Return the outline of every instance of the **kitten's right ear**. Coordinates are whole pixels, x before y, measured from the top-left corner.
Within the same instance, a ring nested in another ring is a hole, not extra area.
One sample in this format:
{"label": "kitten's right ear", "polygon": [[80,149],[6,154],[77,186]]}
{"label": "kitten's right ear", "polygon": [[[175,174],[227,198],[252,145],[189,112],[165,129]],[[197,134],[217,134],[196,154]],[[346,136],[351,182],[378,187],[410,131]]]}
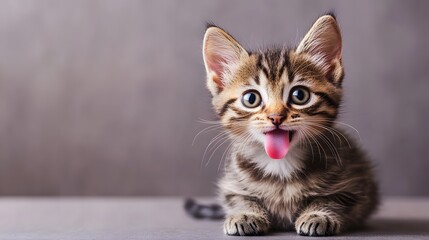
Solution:
{"label": "kitten's right ear", "polygon": [[212,95],[216,95],[222,90],[226,83],[226,79],[233,69],[241,59],[249,56],[245,49],[230,35],[227,32],[220,28],[215,26],[209,26],[206,31],[203,42],[203,54],[205,66],[207,74],[207,85]]}
{"label": "kitten's right ear", "polygon": [[323,71],[328,76],[332,75],[334,81],[341,83],[343,75],[342,60],[342,39],[339,27],[335,17],[331,13],[320,17],[313,25],[299,45],[296,50],[299,53],[306,53],[310,55],[313,60]]}

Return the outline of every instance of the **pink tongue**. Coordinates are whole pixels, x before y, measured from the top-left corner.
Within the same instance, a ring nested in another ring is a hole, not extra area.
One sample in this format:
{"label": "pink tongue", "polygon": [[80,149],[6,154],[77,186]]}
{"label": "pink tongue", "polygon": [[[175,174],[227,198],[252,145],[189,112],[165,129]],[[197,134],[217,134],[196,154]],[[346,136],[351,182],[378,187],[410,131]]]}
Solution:
{"label": "pink tongue", "polygon": [[270,132],[266,133],[265,140],[265,150],[268,156],[273,159],[282,159],[287,153],[289,149],[289,133],[290,132],[278,129]]}

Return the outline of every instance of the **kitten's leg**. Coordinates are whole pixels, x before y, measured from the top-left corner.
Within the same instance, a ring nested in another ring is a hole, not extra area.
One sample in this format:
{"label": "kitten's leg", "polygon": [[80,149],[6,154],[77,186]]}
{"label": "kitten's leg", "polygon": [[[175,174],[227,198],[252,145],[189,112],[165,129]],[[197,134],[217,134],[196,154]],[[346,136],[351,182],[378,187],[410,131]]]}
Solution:
{"label": "kitten's leg", "polygon": [[295,222],[295,229],[299,235],[310,236],[322,236],[335,235],[341,232],[345,227],[343,212],[345,207],[336,202],[325,199],[317,199],[312,202],[302,211],[298,217]]}
{"label": "kitten's leg", "polygon": [[224,223],[224,230],[225,234],[230,235],[259,235],[263,234],[267,232],[270,224],[267,210],[264,209],[258,199],[246,196],[229,194],[225,196],[225,200],[228,214]]}

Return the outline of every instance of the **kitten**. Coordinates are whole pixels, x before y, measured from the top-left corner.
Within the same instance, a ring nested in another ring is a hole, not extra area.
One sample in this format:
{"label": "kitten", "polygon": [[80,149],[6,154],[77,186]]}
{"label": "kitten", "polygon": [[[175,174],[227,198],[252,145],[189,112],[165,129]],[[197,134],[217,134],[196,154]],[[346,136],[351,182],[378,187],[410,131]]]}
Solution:
{"label": "kitten", "polygon": [[207,86],[212,95],[212,103],[232,141],[232,153],[226,165],[226,171],[219,184],[221,197],[226,214],[224,225],[224,232],[229,235],[260,235],[275,229],[295,229],[299,235],[321,236],[338,234],[351,227],[361,224],[375,209],[378,201],[377,186],[374,180],[371,166],[362,150],[342,131],[333,125],[338,113],[342,95],[342,82],[344,75],[342,60],[342,44],[340,31],[334,15],[329,14],[321,17],[316,21],[299,45],[295,49],[277,48],[254,52],[247,51],[227,32],[213,25],[208,26],[204,37],[203,48],[204,61],[207,73]]}

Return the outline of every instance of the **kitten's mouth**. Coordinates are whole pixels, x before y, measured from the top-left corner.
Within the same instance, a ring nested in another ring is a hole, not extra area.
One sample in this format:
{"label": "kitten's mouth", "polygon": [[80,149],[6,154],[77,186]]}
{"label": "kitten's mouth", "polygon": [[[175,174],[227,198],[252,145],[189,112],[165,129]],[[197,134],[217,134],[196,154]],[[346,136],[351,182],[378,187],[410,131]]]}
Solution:
{"label": "kitten's mouth", "polygon": [[265,139],[264,144],[265,150],[268,156],[273,159],[281,159],[285,157],[289,150],[290,144],[292,140],[294,133],[294,131],[288,131],[280,129],[277,129],[263,133],[265,134]]}

